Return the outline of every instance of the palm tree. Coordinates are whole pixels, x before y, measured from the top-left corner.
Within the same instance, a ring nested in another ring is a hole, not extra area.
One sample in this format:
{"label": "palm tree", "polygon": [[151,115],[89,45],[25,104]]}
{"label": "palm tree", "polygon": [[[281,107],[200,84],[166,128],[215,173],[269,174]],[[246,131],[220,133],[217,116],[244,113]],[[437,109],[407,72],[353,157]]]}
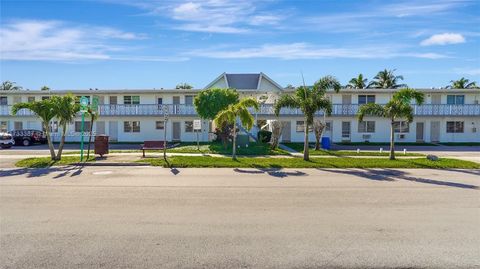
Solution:
{"label": "palm tree", "polygon": [[21,90],[22,88],[23,87],[17,86],[15,82],[8,81],[4,81],[0,86],[0,90],[3,91],[12,91]]}
{"label": "palm tree", "polygon": [[252,98],[244,98],[237,103],[229,105],[226,109],[220,111],[217,115],[214,120],[216,124],[220,126],[229,124],[233,126],[233,137],[232,142],[233,146],[232,155],[232,159],[236,161],[236,125],[235,125],[238,117],[242,125],[248,130],[252,128],[254,124],[254,118],[251,114],[247,108],[252,107],[256,110],[260,109],[259,108],[259,104],[256,99]]}
{"label": "palm tree", "polygon": [[65,138],[68,124],[72,122],[75,118],[76,114],[80,111],[80,105],[75,103],[76,97],[70,94],[63,96],[54,96],[50,99],[55,103],[55,117],[57,118],[62,129],[62,134],[61,139],[56,158],[58,160],[62,159],[61,158],[65,142]]}
{"label": "palm tree", "polygon": [[347,86],[347,87],[355,89],[365,89],[367,86],[367,81],[369,81],[365,78],[364,78],[362,74],[359,74],[356,78],[352,78]]}
{"label": "palm tree", "polygon": [[447,88],[460,89],[473,89],[478,88],[475,81],[470,82],[470,80],[463,77],[458,80],[451,80],[451,85],[447,86]]}
{"label": "palm tree", "polygon": [[298,87],[293,95],[286,94],[281,96],[274,105],[275,114],[278,116],[282,107],[295,108],[300,109],[303,113],[305,117],[304,126],[304,160],[309,160],[309,149],[308,134],[309,128],[313,123],[315,113],[320,110],[324,110],[327,115],[330,115],[332,110],[332,103],[326,96],[327,89],[334,89],[336,93],[340,90],[341,86],[337,79],[332,76],[325,76],[316,82],[313,87],[308,87],[304,86]]}
{"label": "palm tree", "polygon": [[43,88],[42,86],[40,90],[43,91],[48,91],[51,89],[47,86],[43,86]]}
{"label": "palm tree", "polygon": [[93,124],[96,119],[97,121],[98,115],[92,108],[88,108],[87,112],[90,116],[90,123],[89,138],[87,150],[87,160],[89,159],[91,144],[93,128]]}
{"label": "palm tree", "polygon": [[57,112],[56,105],[52,99],[45,99],[45,100],[30,102],[32,103],[18,103],[12,106],[12,114],[15,115],[19,110],[24,109],[28,109],[30,110],[41,119],[43,128],[45,131],[48,143],[51,156],[51,160],[56,160],[55,151],[51,140],[50,133],[50,127],[49,125],[52,119],[56,116]]}
{"label": "palm tree", "polygon": [[377,104],[373,103],[369,103],[361,106],[357,114],[359,122],[361,122],[365,116],[374,116],[388,118],[391,124],[390,137],[390,155],[389,153],[390,160],[395,160],[394,141],[394,124],[396,120],[402,119],[406,119],[410,124],[413,120],[413,109],[410,104],[413,99],[417,104],[421,105],[424,101],[424,93],[408,88],[400,90],[394,94],[391,100],[384,106]]}
{"label": "palm tree", "polygon": [[382,71],[378,72],[374,79],[368,86],[368,88],[394,89],[400,88],[407,87],[407,85],[405,84],[398,84],[399,81],[405,79],[400,75],[397,76],[393,73],[397,70],[396,69],[390,70],[385,69]]}
{"label": "palm tree", "polygon": [[176,89],[191,89],[194,87],[187,83],[181,83],[176,85]]}

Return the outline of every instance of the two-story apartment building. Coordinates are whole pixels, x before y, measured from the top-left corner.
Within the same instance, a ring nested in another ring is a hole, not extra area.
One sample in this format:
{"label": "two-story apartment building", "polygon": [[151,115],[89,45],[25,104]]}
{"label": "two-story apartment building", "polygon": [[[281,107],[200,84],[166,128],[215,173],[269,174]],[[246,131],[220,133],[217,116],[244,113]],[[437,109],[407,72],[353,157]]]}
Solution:
{"label": "two-story apartment building", "polygon": [[[140,142],[146,140],[163,140],[165,125],[167,129],[167,141],[196,141],[196,134],[193,128],[193,121],[199,118],[193,105],[194,96],[202,89],[121,89],[119,90],[91,90],[13,91],[0,93],[0,130],[7,131],[18,129],[41,129],[40,121],[29,110],[23,110],[14,115],[10,114],[12,105],[19,102],[27,102],[69,93],[90,98],[97,95],[99,102],[99,118],[92,127],[96,134],[109,134],[111,141],[128,142]],[[412,104],[415,114],[414,123],[398,122],[395,129],[397,141],[408,142],[480,142],[480,89],[416,89],[425,93],[426,100],[424,105]],[[366,141],[375,142],[385,142],[389,140],[390,122],[384,118],[368,117],[362,122],[358,122],[356,114],[360,105],[372,102],[385,105],[396,90],[392,89],[343,89],[338,93],[328,91],[328,97],[332,100],[333,110],[330,116],[324,117],[322,110],[317,113],[319,118],[326,121],[327,127],[325,134],[335,142],[345,141],[358,142]],[[304,122],[302,111],[295,109],[283,109],[277,118],[273,112],[273,103],[279,95],[292,93],[293,89],[282,87],[263,73],[255,74],[229,74],[223,73],[204,88],[236,88],[242,97],[247,96],[258,98],[262,104],[260,110],[254,113],[258,126],[266,126],[270,120],[280,120],[283,124],[282,141],[303,142]],[[68,141],[78,141],[80,137],[80,116],[68,128]],[[212,123],[202,119],[202,129],[199,133],[200,141],[212,140]],[[60,131],[57,122],[51,122],[51,132],[59,135]],[[168,122],[164,122],[164,111],[168,112]],[[253,134],[259,127],[254,127]]]}

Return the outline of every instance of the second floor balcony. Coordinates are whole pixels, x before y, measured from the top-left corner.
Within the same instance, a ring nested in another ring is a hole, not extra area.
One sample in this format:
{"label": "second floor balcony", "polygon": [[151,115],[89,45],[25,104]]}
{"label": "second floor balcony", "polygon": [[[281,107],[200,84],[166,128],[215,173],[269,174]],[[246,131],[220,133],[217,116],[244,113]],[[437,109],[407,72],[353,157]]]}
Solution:
{"label": "second floor balcony", "polygon": [[[193,105],[189,105],[181,104],[177,105],[169,104],[160,105],[156,104],[147,104],[127,105],[123,104],[111,105],[106,104],[104,105],[99,105],[99,116],[163,116],[165,110],[169,116],[193,116],[197,115],[196,111]],[[424,105],[412,105],[415,116],[480,116],[480,104],[455,105],[439,104],[426,104]],[[332,108],[332,116],[355,116],[358,110],[361,105],[355,104],[334,104]],[[273,104],[263,104],[257,112],[251,110],[252,113],[259,116],[274,117],[274,112]],[[282,108],[280,112],[280,116],[302,116],[303,112],[299,109]],[[8,105],[0,105],[0,116],[7,116],[11,115],[11,110],[12,106]],[[35,116],[29,109],[22,109],[15,115],[20,116]],[[317,115],[323,115],[323,111],[318,111]]]}

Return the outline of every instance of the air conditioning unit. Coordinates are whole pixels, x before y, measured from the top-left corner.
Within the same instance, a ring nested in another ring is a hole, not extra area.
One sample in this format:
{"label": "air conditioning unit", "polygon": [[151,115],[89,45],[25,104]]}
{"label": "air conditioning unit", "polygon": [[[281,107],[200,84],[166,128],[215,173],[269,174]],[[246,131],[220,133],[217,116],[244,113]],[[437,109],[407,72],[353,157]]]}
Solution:
{"label": "air conditioning unit", "polygon": [[371,140],[371,135],[364,135],[366,134],[362,135],[363,140],[365,140],[365,142],[369,142],[370,138]]}
{"label": "air conditioning unit", "polygon": [[474,103],[475,104],[479,104],[479,100],[475,100]]}
{"label": "air conditioning unit", "polygon": [[397,137],[399,139],[405,139],[405,134],[398,134]]}

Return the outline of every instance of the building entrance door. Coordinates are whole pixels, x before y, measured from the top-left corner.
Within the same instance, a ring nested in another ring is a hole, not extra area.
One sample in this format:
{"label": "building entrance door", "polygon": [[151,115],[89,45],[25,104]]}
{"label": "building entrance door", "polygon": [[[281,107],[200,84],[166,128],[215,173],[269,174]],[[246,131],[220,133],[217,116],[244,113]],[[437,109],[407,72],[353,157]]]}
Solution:
{"label": "building entrance door", "polygon": [[422,122],[417,122],[416,125],[416,141],[419,142],[424,142],[424,123]]}
{"label": "building entrance door", "polygon": [[181,139],[181,123],[179,122],[172,122],[172,140],[176,141],[180,141]]}
{"label": "building entrance door", "polygon": [[431,142],[439,142],[440,138],[440,122],[438,121],[432,121],[431,123],[430,138]]}

